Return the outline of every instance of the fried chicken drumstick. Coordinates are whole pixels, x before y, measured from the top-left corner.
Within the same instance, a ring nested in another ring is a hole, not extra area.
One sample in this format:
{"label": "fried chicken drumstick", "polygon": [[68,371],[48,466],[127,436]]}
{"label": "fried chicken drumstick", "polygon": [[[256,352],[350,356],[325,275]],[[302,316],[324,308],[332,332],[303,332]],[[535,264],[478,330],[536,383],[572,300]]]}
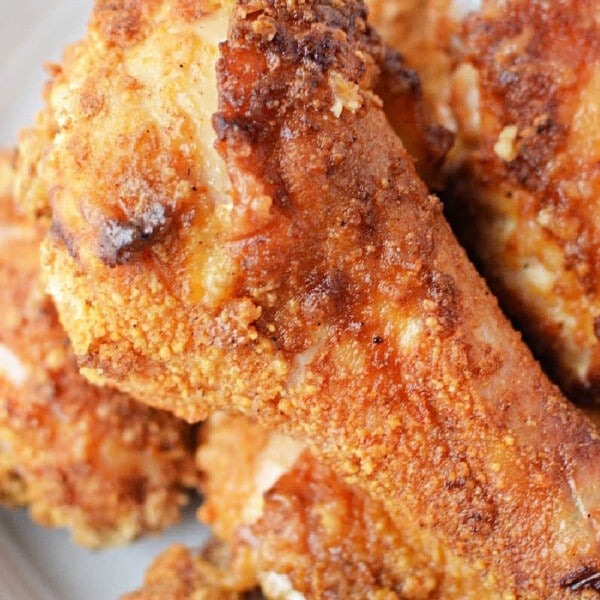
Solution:
{"label": "fried chicken drumstick", "polygon": [[557,598],[593,596],[600,569],[597,461],[600,447],[597,431],[548,381],[505,318],[452,235],[436,199],[428,195],[402,145],[389,126],[375,89],[384,49],[359,1],[286,2],[260,0],[217,2],[98,2],[86,42],[70,50],[50,89],[47,122],[54,129],[36,135],[50,141],[35,169],[47,194],[54,224],[43,253],[49,284],[86,375],[110,383],[193,421],[216,409],[238,409],[315,447],[323,462],[381,503],[394,519],[399,511],[409,513],[508,596]]}
{"label": "fried chicken drumstick", "polygon": [[191,428],[167,413],[148,408],[113,390],[95,388],[80,376],[65,334],[58,322],[54,307],[39,282],[39,245],[44,233],[44,225],[31,223],[15,207],[12,196],[12,185],[14,180],[13,153],[5,152],[0,155],[0,503],[15,506],[27,506],[33,519],[46,526],[68,527],[77,543],[93,548],[124,543],[147,532],[161,530],[178,520],[180,508],[187,500],[185,489],[195,484]]}

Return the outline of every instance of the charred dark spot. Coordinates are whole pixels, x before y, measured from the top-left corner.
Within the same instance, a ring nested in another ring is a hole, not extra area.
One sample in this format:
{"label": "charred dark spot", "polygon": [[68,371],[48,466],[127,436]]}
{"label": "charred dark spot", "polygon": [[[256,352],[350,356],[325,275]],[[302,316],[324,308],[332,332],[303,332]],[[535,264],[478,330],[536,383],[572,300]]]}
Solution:
{"label": "charred dark spot", "polygon": [[217,140],[221,142],[225,140],[230,132],[229,129],[230,125],[228,120],[222,112],[218,112],[213,115],[212,120],[212,125],[215,132],[217,136]]}
{"label": "charred dark spot", "polygon": [[303,46],[304,58],[319,66],[324,72],[336,59],[335,52],[337,45],[328,31],[325,35],[310,34],[305,40],[305,45]]}
{"label": "charred dark spot", "polygon": [[147,208],[143,214],[136,218],[129,221],[125,220],[109,219],[102,224],[99,235],[99,255],[102,261],[111,266],[125,263],[131,260],[134,254],[148,247],[163,237],[171,220],[170,210],[162,204],[155,203]]}
{"label": "charred dark spot", "polygon": [[[509,172],[519,183],[531,189],[536,190],[543,184],[542,174],[546,165],[551,161],[552,157],[566,141],[567,128],[551,118],[547,117],[535,124],[533,128],[525,129],[526,134],[520,139],[519,154],[515,160],[509,163]],[[553,110],[557,110],[551,100],[547,106]]]}
{"label": "charred dark spot", "polygon": [[535,120],[534,125],[536,129],[536,134],[542,134],[550,132],[555,125],[555,124],[551,117],[547,115],[543,115]]}
{"label": "charred dark spot", "polygon": [[400,95],[409,94],[419,100],[422,96],[422,88],[420,79],[417,73],[413,70],[407,67],[400,53],[387,47],[382,69],[386,73],[385,84],[389,86],[389,93],[396,95]]}
{"label": "charred dark spot", "polygon": [[329,27],[348,30],[348,17],[339,10],[329,5],[321,4],[314,7],[314,13],[319,21],[323,22]]}
{"label": "charred dark spot", "polygon": [[590,567],[583,567],[578,570],[566,576],[561,583],[562,587],[575,591],[588,589],[600,592],[600,573],[597,569]]}
{"label": "charred dark spot", "polygon": [[278,32],[271,43],[271,49],[278,57],[283,57],[287,60],[298,63],[301,55],[298,41],[294,38],[281,32],[278,29]]}
{"label": "charred dark spot", "polygon": [[374,336],[372,340],[373,344],[378,345],[384,342],[383,338],[380,336]]}
{"label": "charred dark spot", "polygon": [[459,479],[455,479],[447,481],[446,481],[444,485],[445,489],[450,490],[460,489],[464,488],[466,484],[466,480],[463,478],[457,478]]}
{"label": "charred dark spot", "polygon": [[258,140],[260,133],[259,128],[253,126],[252,122],[246,119],[241,118],[227,119],[223,113],[215,113],[213,116],[213,127],[220,142],[232,137],[241,142],[252,144]]}

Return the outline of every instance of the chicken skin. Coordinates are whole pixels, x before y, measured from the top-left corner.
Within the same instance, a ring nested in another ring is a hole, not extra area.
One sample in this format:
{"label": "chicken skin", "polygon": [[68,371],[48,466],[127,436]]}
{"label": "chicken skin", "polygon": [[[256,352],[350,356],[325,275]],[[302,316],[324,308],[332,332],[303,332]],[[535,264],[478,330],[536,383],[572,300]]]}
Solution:
{"label": "chicken skin", "polygon": [[[473,147],[462,169],[454,176],[451,212],[453,224],[501,300],[555,380],[577,402],[597,403],[600,398],[600,278],[597,266],[600,231],[596,199],[600,177],[598,169],[599,147],[596,140],[600,83],[600,52],[596,2],[585,0],[549,2],[529,0],[502,2],[487,0],[480,11],[469,18],[465,26],[465,40],[469,53],[470,86],[465,86],[465,92],[480,98],[473,105],[475,130],[468,126]],[[466,104],[463,96],[457,95],[456,105]]]}
{"label": "chicken skin", "polygon": [[[473,80],[472,66],[465,60],[466,44],[461,34],[464,21],[469,12],[479,8],[481,0],[366,0],[370,11],[369,18],[386,43],[401,54],[407,66],[417,72],[422,82],[422,109],[425,117],[439,123],[454,134],[453,144],[448,149],[443,167],[440,163],[434,165],[435,171],[419,169],[419,173],[431,189],[443,193],[447,186],[447,181],[463,162],[473,148],[473,138],[477,138],[479,129],[478,92]],[[401,131],[400,136],[412,155],[413,150]],[[394,120],[390,112],[386,110],[392,124]],[[417,156],[417,168],[421,158]]]}
{"label": "chicken skin", "polygon": [[386,53],[360,2],[254,0],[228,2],[150,1],[97,2],[87,40],[69,51],[48,93],[47,129],[37,139],[51,139],[35,169],[38,194],[46,194],[53,224],[43,252],[47,281],[84,372],[91,380],[111,383],[139,398],[195,422],[217,409],[239,410],[315,449],[319,460],[380,503],[401,528],[401,514],[415,515],[419,526],[463,559],[505,597],[543,598],[594,597],[600,570],[598,457],[600,445],[597,429],[545,377],[460,248],[443,217],[439,201],[428,194],[402,144],[387,121],[376,87]]}
{"label": "chicken skin", "polygon": [[0,503],[12,506],[27,506],[33,519],[43,525],[68,528],[76,542],[91,548],[128,542],[144,533],[163,529],[178,520],[180,507],[187,501],[186,488],[195,484],[191,428],[170,415],[148,408],[113,390],[95,388],[80,376],[65,334],[59,325],[53,305],[39,283],[39,245],[45,230],[42,223],[34,224],[20,214],[14,204],[12,194],[14,153],[5,152],[0,155]]}

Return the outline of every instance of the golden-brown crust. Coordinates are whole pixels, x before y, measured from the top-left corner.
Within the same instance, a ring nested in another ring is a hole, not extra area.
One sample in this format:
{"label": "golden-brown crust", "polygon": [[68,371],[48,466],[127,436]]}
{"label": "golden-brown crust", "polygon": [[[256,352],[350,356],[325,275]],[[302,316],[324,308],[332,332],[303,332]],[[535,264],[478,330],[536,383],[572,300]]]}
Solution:
{"label": "golden-brown crust", "polygon": [[146,408],[112,389],[96,389],[80,376],[67,339],[49,297],[45,295],[39,281],[39,244],[45,232],[44,223],[34,224],[20,214],[12,201],[13,157],[5,152],[0,158],[0,399],[0,499],[5,503],[27,506],[33,518],[44,525],[69,528],[77,542],[90,547],[127,542],[143,533],[162,529],[178,519],[180,507],[186,502],[185,487],[194,485],[195,478],[192,457],[192,430],[166,413]]}
{"label": "golden-brown crust", "polygon": [[512,1],[506,3],[484,2],[484,8],[467,22],[466,35],[476,76],[472,87],[478,89],[480,122],[476,146],[463,170],[455,178],[454,222],[463,239],[489,279],[504,306],[524,332],[549,371],[576,402],[596,401],[600,393],[600,348],[597,325],[600,312],[600,274],[597,261],[599,233],[595,200],[600,179],[595,135],[599,79],[598,62],[600,55],[595,3],[585,0],[546,3],[535,0]]}
{"label": "golden-brown crust", "polygon": [[433,542],[429,548],[412,547],[400,526],[395,525],[380,503],[371,500],[369,496],[346,484],[306,452],[288,472],[284,474],[266,494],[263,515],[251,530],[257,545],[257,567],[264,573],[272,572],[286,575],[294,588],[308,598],[352,598],[357,599],[375,597],[406,599],[451,597],[482,598],[488,595],[478,574],[466,570],[463,582],[448,569],[448,581],[443,582],[444,568],[435,559],[443,563],[441,548]]}
{"label": "golden-brown crust", "polygon": [[[215,585],[222,590],[252,590],[260,585],[265,598],[295,597],[314,598],[377,598],[415,600],[420,599],[501,597],[485,589],[480,576],[420,527],[416,518],[406,515],[402,522],[394,522],[380,504],[356,487],[346,484],[329,468],[317,462],[308,451],[289,453],[290,440],[275,432],[268,432],[258,424],[242,416],[216,414],[203,427],[203,441],[199,448],[198,465],[204,475],[203,494],[211,509],[200,513],[202,519],[224,535],[228,544],[220,547],[221,560],[211,559],[223,570],[211,569],[206,563],[207,553],[195,554],[180,547],[172,548],[156,561],[147,574],[144,588],[131,598],[189,598]],[[586,578],[584,570],[576,575]]]}
{"label": "golden-brown crust", "polygon": [[381,505],[355,486],[348,485],[330,469],[321,464],[301,445],[276,432],[269,432],[257,423],[239,415],[214,414],[203,426],[203,439],[198,452],[198,467],[204,475],[202,489],[205,500],[199,517],[225,538],[221,560],[214,556],[210,562],[219,564],[223,571],[207,569],[206,552],[196,555],[180,547],[172,548],[154,563],[147,575],[144,588],[134,598],[172,597],[191,598],[212,583],[223,589],[251,590],[259,586],[265,598],[377,598],[414,600],[444,598],[478,599],[500,597],[485,589],[480,575],[419,527],[416,518],[406,517],[399,527]]}
{"label": "golden-brown crust", "polygon": [[140,41],[150,25],[149,15],[160,5],[160,0],[96,0],[93,11],[90,26],[98,31],[100,37],[106,44],[124,47]]}
{"label": "golden-brown crust", "polygon": [[[73,168],[74,152],[100,129],[84,118],[55,138],[46,173],[58,235],[46,242],[45,261],[51,286],[88,376],[114,382],[143,399],[159,402],[189,419],[202,418],[211,409],[236,407],[315,446],[325,463],[381,501],[395,520],[398,507],[419,517],[419,525],[432,532],[486,577],[489,587],[531,598],[585,596],[588,589],[568,590],[569,576],[582,569],[600,570],[596,461],[600,448],[597,430],[552,387],[505,319],[452,236],[436,199],[429,197],[373,93],[383,49],[364,19],[364,6],[357,2],[292,2],[255,0],[236,4],[219,66],[219,147],[231,178],[230,203],[189,194],[173,206],[178,226],[124,263],[109,268],[98,256],[98,223],[88,215],[113,209],[104,191],[115,181],[99,170],[129,162],[129,138],[108,156],[89,152],[85,170]],[[174,156],[167,151],[183,139],[175,128],[157,128],[157,140],[143,156],[150,171]],[[74,109],[65,85],[52,98],[54,111]],[[217,286],[199,276],[213,260],[222,266]],[[143,215],[134,197],[119,197],[127,213]],[[124,108],[130,128],[139,126],[141,107],[131,115]],[[224,188],[204,180],[205,189],[217,196]],[[185,208],[193,208],[202,218],[184,220]],[[196,158],[203,162],[211,153],[203,147]],[[110,138],[115,129],[107,126],[98,135]]]}
{"label": "golden-brown crust", "polygon": [[415,166],[419,175],[432,190],[443,187],[444,179],[442,165],[455,138],[449,130],[436,123],[432,122],[424,107],[421,81],[416,72],[408,69],[398,51],[386,49],[385,58],[380,67],[382,72],[376,90],[377,95],[382,99],[385,112],[391,125],[397,134],[404,142],[408,152],[415,162]]}

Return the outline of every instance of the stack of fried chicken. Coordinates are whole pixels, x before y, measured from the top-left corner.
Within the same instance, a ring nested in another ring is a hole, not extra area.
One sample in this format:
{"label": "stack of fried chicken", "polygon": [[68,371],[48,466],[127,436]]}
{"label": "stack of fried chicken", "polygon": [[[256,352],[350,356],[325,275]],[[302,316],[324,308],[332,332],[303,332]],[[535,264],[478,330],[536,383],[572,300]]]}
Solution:
{"label": "stack of fried chicken", "polygon": [[[125,542],[173,523],[191,488],[204,495],[198,519],[212,528],[214,538],[201,550],[175,546],[155,561],[132,600],[215,598],[529,599],[594,598],[600,594],[600,435],[594,409],[599,397],[600,279],[596,272],[600,225],[594,205],[600,150],[594,131],[600,114],[599,4],[590,0],[485,0],[469,12],[447,0],[204,0],[96,0],[85,40],[66,49],[61,65],[52,65],[43,110],[0,162],[0,303],[0,501],[29,507],[33,518],[46,525],[69,527],[76,541],[92,547]],[[456,234],[535,353],[534,357],[455,238]]]}

